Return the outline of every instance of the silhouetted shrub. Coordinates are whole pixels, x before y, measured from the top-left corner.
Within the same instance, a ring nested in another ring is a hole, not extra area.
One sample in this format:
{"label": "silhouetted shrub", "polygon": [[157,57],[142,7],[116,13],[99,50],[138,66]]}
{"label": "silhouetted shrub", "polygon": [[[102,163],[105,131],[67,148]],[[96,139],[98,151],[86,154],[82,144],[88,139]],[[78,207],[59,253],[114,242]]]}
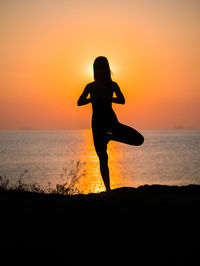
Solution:
{"label": "silhouetted shrub", "polygon": [[71,161],[70,167],[63,168],[63,172],[61,174],[61,178],[64,182],[60,184],[56,184],[56,188],[52,188],[50,182],[49,182],[47,187],[42,188],[39,183],[35,182],[28,184],[23,181],[23,177],[28,173],[28,170],[25,170],[20,176],[14,184],[10,184],[10,180],[5,176],[0,176],[0,190],[9,190],[26,191],[40,193],[44,193],[63,194],[65,195],[70,194],[77,194],[81,193],[80,189],[78,189],[76,185],[81,177],[85,175],[85,171],[82,166],[86,164],[78,160],[79,161]]}

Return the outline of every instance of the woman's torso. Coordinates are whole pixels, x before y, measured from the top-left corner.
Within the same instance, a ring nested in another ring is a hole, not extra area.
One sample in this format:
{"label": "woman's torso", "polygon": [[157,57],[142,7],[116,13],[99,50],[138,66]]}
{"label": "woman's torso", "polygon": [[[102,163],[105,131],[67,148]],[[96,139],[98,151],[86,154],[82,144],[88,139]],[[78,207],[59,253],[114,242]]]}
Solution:
{"label": "woman's torso", "polygon": [[112,80],[109,84],[99,84],[96,82],[92,82],[91,84],[90,95],[92,102],[93,113],[92,118],[92,124],[103,126],[107,126],[117,120],[117,118],[112,108],[112,99],[114,90],[113,86],[114,88]]}

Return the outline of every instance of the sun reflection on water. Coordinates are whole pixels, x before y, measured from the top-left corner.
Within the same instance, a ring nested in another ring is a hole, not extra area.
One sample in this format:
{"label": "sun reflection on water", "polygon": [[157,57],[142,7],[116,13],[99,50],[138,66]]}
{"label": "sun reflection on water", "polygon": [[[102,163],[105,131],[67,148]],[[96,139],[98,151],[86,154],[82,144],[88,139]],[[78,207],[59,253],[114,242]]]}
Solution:
{"label": "sun reflection on water", "polygon": [[[89,193],[96,193],[100,192],[105,191],[105,189],[102,178],[100,172],[99,165],[99,161],[98,157],[94,148],[92,135],[91,131],[87,131],[87,135],[85,138],[84,147],[85,151],[81,159],[82,161],[86,162],[85,166],[85,170],[86,174],[79,180],[78,187],[82,192],[86,194]],[[122,170],[119,163],[120,159],[119,149],[116,149],[118,143],[114,142],[110,142],[108,145],[108,161],[110,173],[110,179],[111,189],[127,185],[127,180],[124,179],[122,172]]]}

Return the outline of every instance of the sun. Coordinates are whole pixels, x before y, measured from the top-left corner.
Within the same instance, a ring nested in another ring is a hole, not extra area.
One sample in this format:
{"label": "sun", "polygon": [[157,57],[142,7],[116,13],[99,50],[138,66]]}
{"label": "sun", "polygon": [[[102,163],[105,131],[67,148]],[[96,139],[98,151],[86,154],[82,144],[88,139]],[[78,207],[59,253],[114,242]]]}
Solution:
{"label": "sun", "polygon": [[85,71],[89,79],[93,79],[94,76],[93,71],[93,63],[89,63],[86,67]]}

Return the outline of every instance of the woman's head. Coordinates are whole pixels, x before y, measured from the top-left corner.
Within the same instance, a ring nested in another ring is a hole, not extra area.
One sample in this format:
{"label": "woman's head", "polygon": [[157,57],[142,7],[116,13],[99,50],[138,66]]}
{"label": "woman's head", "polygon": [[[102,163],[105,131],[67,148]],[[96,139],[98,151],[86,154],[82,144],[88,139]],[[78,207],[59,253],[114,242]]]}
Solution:
{"label": "woman's head", "polygon": [[111,80],[111,73],[109,63],[106,57],[102,56],[100,56],[96,58],[93,65],[94,75],[95,82],[96,81],[105,81],[110,82]]}

